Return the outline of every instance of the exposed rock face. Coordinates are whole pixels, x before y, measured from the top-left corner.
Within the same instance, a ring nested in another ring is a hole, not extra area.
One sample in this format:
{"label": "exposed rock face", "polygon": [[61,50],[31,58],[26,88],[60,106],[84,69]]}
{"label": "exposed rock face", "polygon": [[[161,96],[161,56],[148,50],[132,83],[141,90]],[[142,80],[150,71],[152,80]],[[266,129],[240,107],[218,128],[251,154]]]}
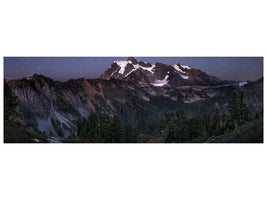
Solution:
{"label": "exposed rock face", "polygon": [[233,92],[239,93],[243,91],[250,110],[255,111],[263,108],[263,83],[262,79],[255,82],[251,82],[241,87],[237,83],[227,84],[219,79],[209,75],[196,69],[178,64],[173,66],[159,63],[153,65],[149,63],[138,61],[133,58],[129,58],[125,61],[115,61],[107,71],[98,79],[89,80],[85,79],[72,79],[66,82],[53,81],[52,79],[39,75],[33,75],[20,80],[12,80],[8,82],[18,99],[20,112],[24,119],[41,131],[50,132],[54,133],[57,137],[65,137],[76,132],[76,120],[82,117],[87,117],[91,112],[107,113],[112,116],[117,114],[124,124],[130,124],[136,127],[142,127],[166,112],[180,110],[184,110],[188,116],[213,113],[216,108],[222,112],[226,111],[227,103]]}

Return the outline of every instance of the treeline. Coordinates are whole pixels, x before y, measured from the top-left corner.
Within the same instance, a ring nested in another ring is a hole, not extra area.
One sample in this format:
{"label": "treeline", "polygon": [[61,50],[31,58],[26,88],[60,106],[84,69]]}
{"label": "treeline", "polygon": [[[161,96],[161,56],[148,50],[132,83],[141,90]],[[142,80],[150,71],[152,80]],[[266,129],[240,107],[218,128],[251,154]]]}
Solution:
{"label": "treeline", "polygon": [[4,80],[4,122],[5,124],[18,118],[18,114],[16,110],[17,104],[18,106],[17,99],[17,98],[12,91],[9,85]]}
{"label": "treeline", "polygon": [[257,116],[251,116],[249,113],[248,108],[244,101],[244,95],[242,92],[239,97],[235,92],[232,96],[228,104],[228,113],[221,114],[217,109],[215,114],[207,116],[200,116],[191,118],[187,118],[183,111],[179,111],[170,114],[166,114],[162,120],[161,124],[167,131],[166,143],[175,142],[200,142],[206,138],[213,136],[221,135],[229,132],[233,130],[237,130],[241,127],[248,121],[252,120],[256,118],[262,117],[262,112],[255,115]]}
{"label": "treeline", "polygon": [[136,130],[131,127],[130,125],[122,126],[120,120],[117,116],[111,117],[108,115],[103,113],[99,114],[95,113],[93,113],[87,118],[83,118],[78,120],[77,123],[77,136],[81,138],[87,139],[89,142],[98,143],[135,143],[137,139],[137,134]]}
{"label": "treeline", "polygon": [[[160,120],[154,122],[151,126],[149,132],[153,132],[156,130],[160,130],[166,133],[166,143],[203,142],[213,136],[217,136],[232,132],[233,131],[240,131],[245,123],[263,117],[263,113],[261,112],[253,116],[249,113],[248,108],[244,101],[244,95],[242,92],[239,96],[235,92],[228,103],[227,112],[221,114],[218,110],[212,115],[207,115],[188,118],[183,111],[179,111],[165,114]],[[133,143],[137,142],[137,137],[140,132],[128,125],[122,126],[120,120],[117,116],[111,117],[106,114],[102,114],[93,113],[87,118],[82,118],[77,121],[77,136],[84,139],[88,142],[101,143]]]}

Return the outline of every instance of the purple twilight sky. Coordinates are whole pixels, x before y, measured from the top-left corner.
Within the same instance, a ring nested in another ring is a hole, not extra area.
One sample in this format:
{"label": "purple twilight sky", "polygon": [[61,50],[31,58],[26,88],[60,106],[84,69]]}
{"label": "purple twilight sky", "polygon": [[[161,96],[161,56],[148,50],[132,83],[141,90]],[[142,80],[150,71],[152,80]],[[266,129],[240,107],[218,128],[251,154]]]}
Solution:
{"label": "purple twilight sky", "polygon": [[[74,78],[97,78],[109,67],[114,60],[125,60],[127,57],[4,57],[4,74],[5,78],[12,79],[22,78],[35,73],[49,77],[56,80],[65,81]],[[136,57],[137,60],[153,63],[159,62],[167,64],[175,64],[179,63],[199,69],[207,73],[218,77],[224,80],[255,80],[263,76],[263,57]]]}

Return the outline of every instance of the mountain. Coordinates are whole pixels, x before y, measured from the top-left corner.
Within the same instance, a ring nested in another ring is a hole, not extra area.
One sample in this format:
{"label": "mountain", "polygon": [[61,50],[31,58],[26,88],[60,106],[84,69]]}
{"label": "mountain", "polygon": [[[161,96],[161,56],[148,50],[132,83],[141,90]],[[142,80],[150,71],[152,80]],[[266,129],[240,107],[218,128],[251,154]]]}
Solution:
{"label": "mountain", "polygon": [[[41,131],[54,133],[58,137],[66,137],[71,134],[75,134],[75,126],[76,120],[82,117],[87,117],[91,112],[106,113],[112,116],[117,115],[121,118],[124,123],[129,122],[131,125],[138,126],[138,122],[144,120],[141,112],[153,112],[157,108],[138,96],[133,90],[129,89],[127,83],[120,80],[111,80],[111,81],[99,79],[88,80],[86,79],[73,79],[66,82],[53,81],[52,79],[36,74],[19,80],[12,81],[8,83],[14,93],[18,98],[20,115],[34,127]],[[152,116],[146,116],[147,119],[154,117]]]}
{"label": "mountain", "polygon": [[224,80],[228,83],[237,83],[239,81],[233,80]]}
{"label": "mountain", "polygon": [[72,79],[65,82],[55,81],[47,77],[35,74],[19,80],[11,80],[7,83],[17,97],[19,114],[26,123],[41,131],[51,135],[57,138],[63,138],[76,134],[76,124],[77,120],[83,117],[87,117],[91,112],[106,113],[112,116],[117,115],[121,120],[123,124],[128,124],[140,129],[147,126],[153,121],[161,117],[164,113],[171,112],[178,110],[184,110],[188,116],[193,116],[213,113],[217,109],[222,112],[226,112],[227,104],[233,92],[239,93],[244,92],[245,96],[245,100],[251,111],[256,112],[262,109],[263,105],[263,79],[253,82],[249,82],[241,87],[238,83],[228,83],[191,67],[178,64],[176,65],[168,65],[160,63],[152,64],[140,61],[131,57],[124,61],[114,61],[108,69],[101,75],[99,79]]}
{"label": "mountain", "polygon": [[114,61],[111,65],[100,77],[100,78],[109,80],[113,78],[113,79],[117,79],[135,82],[138,83],[143,83],[150,84],[157,87],[168,87],[187,86],[198,85],[207,86],[211,86],[224,84],[228,82],[223,81],[216,77],[207,74],[201,71],[188,66],[182,65],[179,63],[175,65],[170,65],[159,63],[154,64],[148,63],[142,61],[138,61],[134,58],[130,57],[123,61]]}

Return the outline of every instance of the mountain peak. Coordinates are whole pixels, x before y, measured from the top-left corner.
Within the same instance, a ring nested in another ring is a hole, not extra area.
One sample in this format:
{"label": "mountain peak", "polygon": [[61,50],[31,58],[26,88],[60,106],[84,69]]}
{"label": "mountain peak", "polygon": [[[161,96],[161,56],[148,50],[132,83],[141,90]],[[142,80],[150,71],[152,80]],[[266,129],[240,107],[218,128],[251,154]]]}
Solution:
{"label": "mountain peak", "polygon": [[35,74],[30,75],[26,77],[24,77],[28,80],[32,80],[38,77],[39,75],[35,73]]}
{"label": "mountain peak", "polygon": [[35,74],[37,73],[33,74],[21,79],[21,80],[25,80],[33,82],[31,81],[36,81],[40,82],[39,81],[43,82],[52,83],[53,81],[54,80],[50,78],[40,74]]}
{"label": "mountain peak", "polygon": [[[134,57],[128,57],[126,60],[122,61],[117,60],[113,62],[109,68],[99,77],[102,79],[117,79],[129,81],[134,81],[138,80],[139,83],[150,85],[159,86],[168,85],[164,83],[168,82],[169,87],[187,86],[194,85],[217,85],[225,83],[217,78],[209,75],[199,70],[193,68],[186,65],[182,65],[179,63],[172,65],[160,63],[153,64],[141,61],[137,61]],[[137,76],[129,76],[134,74]]]}
{"label": "mountain peak", "polygon": [[139,62],[133,57],[129,57],[125,60],[127,61],[131,61],[134,65],[135,64]]}

